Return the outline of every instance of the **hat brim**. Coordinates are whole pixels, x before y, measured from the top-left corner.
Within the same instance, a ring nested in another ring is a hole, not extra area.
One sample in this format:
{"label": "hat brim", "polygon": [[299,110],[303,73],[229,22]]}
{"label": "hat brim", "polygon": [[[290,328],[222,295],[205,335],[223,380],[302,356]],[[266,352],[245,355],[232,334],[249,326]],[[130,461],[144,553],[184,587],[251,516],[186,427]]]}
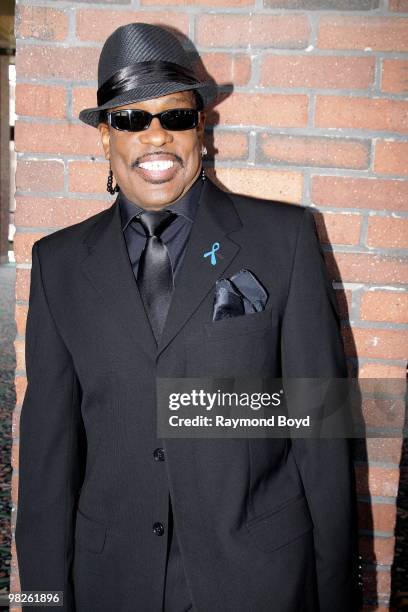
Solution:
{"label": "hat brim", "polygon": [[180,91],[185,91],[193,89],[197,90],[203,101],[204,109],[216,100],[218,91],[216,84],[210,81],[194,84],[178,83],[173,81],[166,83],[158,83],[140,86],[136,88],[123,93],[103,105],[96,107],[82,110],[79,115],[79,119],[90,126],[97,127],[103,120],[103,111],[119,106],[151,99]]}

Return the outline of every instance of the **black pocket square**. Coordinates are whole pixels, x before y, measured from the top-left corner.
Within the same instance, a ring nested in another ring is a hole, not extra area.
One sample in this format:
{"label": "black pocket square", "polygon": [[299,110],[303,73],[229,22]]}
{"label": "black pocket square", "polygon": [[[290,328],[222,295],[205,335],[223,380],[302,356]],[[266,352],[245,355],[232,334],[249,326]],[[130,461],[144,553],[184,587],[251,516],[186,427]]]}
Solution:
{"label": "black pocket square", "polygon": [[219,279],[216,283],[213,310],[213,321],[258,312],[264,310],[268,298],[268,294],[266,290],[257,278],[248,269],[242,269],[231,277]]}

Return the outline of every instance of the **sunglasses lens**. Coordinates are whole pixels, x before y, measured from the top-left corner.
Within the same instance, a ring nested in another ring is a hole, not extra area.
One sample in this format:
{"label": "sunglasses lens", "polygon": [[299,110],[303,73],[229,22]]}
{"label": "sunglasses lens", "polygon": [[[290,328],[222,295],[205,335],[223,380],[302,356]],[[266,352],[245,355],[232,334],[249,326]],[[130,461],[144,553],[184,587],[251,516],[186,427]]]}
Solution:
{"label": "sunglasses lens", "polygon": [[198,120],[198,111],[195,109],[172,109],[162,114],[161,122],[164,128],[169,130],[178,131],[191,129],[197,126]]}
{"label": "sunglasses lens", "polygon": [[118,111],[111,114],[111,123],[112,127],[118,130],[127,131],[132,131],[136,132],[144,129],[148,123],[149,119],[149,114],[144,111],[132,109],[129,113],[127,110],[122,111]]}

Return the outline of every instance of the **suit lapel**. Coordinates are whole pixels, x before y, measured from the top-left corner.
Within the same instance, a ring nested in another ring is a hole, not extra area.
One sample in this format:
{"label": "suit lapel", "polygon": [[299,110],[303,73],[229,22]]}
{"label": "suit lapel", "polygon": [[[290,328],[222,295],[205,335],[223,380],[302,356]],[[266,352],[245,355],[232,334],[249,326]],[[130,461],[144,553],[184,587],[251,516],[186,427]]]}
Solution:
{"label": "suit lapel", "polygon": [[[213,289],[216,281],[230,264],[240,249],[239,245],[227,236],[228,234],[240,228],[242,224],[229,196],[208,179],[204,183],[195,220],[190,234],[181,268],[176,277],[174,290],[167,318],[158,347],[157,357],[179,332],[198,307],[209,291]],[[212,266],[210,256],[204,257],[205,253],[211,251],[213,244],[219,242],[219,250],[215,252],[216,264]]]}
{"label": "suit lapel", "polygon": [[128,255],[124,236],[121,227],[119,204],[117,200],[108,210],[102,213],[99,219],[85,239],[87,253],[81,264],[83,272],[99,294],[102,301],[110,312],[113,320],[118,322],[135,344],[149,356],[155,359],[157,346],[136,282]]}
{"label": "suit lapel", "polygon": [[[85,239],[86,254],[81,263],[82,270],[100,296],[101,301],[110,312],[113,320],[118,322],[136,345],[150,357],[156,359],[182,328],[232,261],[240,249],[240,245],[229,238],[228,234],[240,228],[242,224],[229,196],[207,178],[203,186],[197,212],[180,269],[175,280],[175,288],[161,339],[158,346],[151,328],[133,273],[121,227],[119,204],[117,200],[107,211],[102,213]],[[203,257],[217,241],[220,249],[215,252],[216,265],[211,265],[211,257]]]}

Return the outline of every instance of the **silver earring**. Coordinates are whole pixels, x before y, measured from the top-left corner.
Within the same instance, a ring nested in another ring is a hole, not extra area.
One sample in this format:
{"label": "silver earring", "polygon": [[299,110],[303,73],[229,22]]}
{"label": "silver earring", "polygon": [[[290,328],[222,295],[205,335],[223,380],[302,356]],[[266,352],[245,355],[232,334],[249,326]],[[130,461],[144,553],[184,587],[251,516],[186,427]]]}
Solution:
{"label": "silver earring", "polygon": [[[202,165],[202,168],[201,177],[204,182],[206,180],[206,176],[204,167]],[[204,145],[203,147],[202,145],[201,154],[202,157],[207,154],[207,149]]]}

